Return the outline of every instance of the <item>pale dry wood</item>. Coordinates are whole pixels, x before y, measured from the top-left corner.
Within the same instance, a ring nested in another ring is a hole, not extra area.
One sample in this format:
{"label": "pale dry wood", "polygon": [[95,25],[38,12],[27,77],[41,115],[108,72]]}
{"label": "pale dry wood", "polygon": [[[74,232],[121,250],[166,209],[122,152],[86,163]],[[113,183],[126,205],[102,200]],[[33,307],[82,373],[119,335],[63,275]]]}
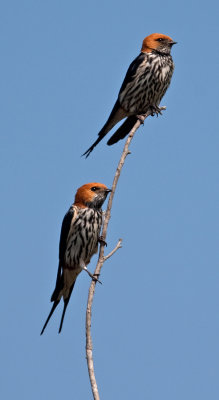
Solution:
{"label": "pale dry wood", "polygon": [[[92,280],[89,290],[87,305],[86,316],[86,356],[89,375],[90,381],[91,386],[94,400],[100,400],[94,369],[93,354],[93,348],[91,334],[91,326],[92,306],[95,289],[96,281]],[[129,146],[137,130],[147,117],[151,115],[151,111],[148,111],[148,113],[144,115],[142,119],[137,121],[132,129],[129,134],[127,139],[119,162],[117,167],[112,186],[112,191],[109,198],[104,220],[101,236],[104,242],[106,239],[107,230],[111,214],[112,203],[117,185],[121,172],[123,166],[126,158],[129,153],[130,155]],[[98,260],[96,268],[94,274],[99,277],[102,267],[105,261],[109,258],[121,247],[122,239],[119,239],[118,243],[112,251],[108,255],[104,256],[104,244],[102,241],[100,244],[100,248]],[[160,109],[161,111],[166,109],[166,107],[161,107]]]}
{"label": "pale dry wood", "polygon": [[104,260],[104,262],[114,254],[118,249],[122,247],[121,244],[122,244],[122,240],[121,237],[118,241],[117,245],[115,247],[108,255],[104,256],[103,262]]}

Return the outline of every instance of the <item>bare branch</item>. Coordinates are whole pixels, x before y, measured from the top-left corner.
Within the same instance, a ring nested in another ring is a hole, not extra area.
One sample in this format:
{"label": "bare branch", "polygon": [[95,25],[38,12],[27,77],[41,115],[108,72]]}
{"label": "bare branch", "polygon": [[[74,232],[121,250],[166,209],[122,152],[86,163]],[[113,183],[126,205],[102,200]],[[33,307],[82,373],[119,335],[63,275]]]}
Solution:
{"label": "bare branch", "polygon": [[[91,283],[89,291],[88,298],[86,314],[86,354],[88,369],[93,396],[94,400],[100,400],[98,389],[95,377],[94,369],[93,356],[93,350],[91,334],[91,318],[92,306],[95,289],[96,282],[93,280]],[[132,154],[129,150],[129,146],[137,130],[147,117],[151,115],[151,109],[141,118],[141,122],[139,118],[130,132],[127,139],[120,159],[117,167],[112,186],[112,191],[109,198],[107,208],[105,215],[101,237],[103,238],[103,242],[106,238],[107,230],[111,214],[112,203],[119,178],[126,158],[128,154]],[[104,244],[102,241],[100,244],[100,248],[98,260],[94,275],[99,276],[103,265],[105,261],[113,255],[121,246],[122,241],[120,238],[116,246],[109,254],[104,257]],[[167,107],[161,107],[160,110],[165,110]]]}

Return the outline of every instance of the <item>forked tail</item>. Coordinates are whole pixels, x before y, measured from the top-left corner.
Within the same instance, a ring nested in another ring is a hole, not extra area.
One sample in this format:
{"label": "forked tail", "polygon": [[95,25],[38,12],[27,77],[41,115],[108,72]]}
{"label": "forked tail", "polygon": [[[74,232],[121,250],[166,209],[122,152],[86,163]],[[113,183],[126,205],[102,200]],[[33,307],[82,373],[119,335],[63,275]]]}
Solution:
{"label": "forked tail", "polygon": [[120,140],[126,137],[130,132],[134,126],[137,121],[137,117],[135,116],[131,116],[129,117],[128,117],[107,142],[108,145],[112,145],[116,143]]}

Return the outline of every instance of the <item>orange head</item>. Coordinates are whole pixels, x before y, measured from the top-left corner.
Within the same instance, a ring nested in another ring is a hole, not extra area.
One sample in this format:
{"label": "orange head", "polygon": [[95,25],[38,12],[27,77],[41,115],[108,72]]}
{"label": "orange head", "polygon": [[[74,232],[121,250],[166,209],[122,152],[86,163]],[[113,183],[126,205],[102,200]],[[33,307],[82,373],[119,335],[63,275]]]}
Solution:
{"label": "orange head", "polygon": [[89,183],[82,186],[78,189],[76,193],[74,205],[75,205],[81,208],[85,208],[88,207],[97,209],[101,208],[101,207],[105,200],[109,192],[111,192],[111,189],[108,189],[104,184],[93,182],[94,183]]}
{"label": "orange head", "polygon": [[169,36],[163,34],[157,33],[153,33],[145,38],[143,41],[142,45],[141,52],[145,53],[158,52],[162,54],[170,54],[171,49],[173,44],[174,45],[178,42],[173,41]]}

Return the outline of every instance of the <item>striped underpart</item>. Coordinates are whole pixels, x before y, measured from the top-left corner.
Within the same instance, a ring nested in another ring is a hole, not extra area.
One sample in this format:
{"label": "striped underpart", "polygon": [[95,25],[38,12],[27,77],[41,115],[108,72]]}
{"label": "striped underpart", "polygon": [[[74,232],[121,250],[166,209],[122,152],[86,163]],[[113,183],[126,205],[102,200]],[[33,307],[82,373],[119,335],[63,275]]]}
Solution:
{"label": "striped underpart", "polygon": [[144,53],[144,59],[138,67],[135,74],[131,78],[131,79],[119,93],[119,101],[122,108],[124,110],[130,115],[145,114],[150,106],[158,106],[170,83],[174,68],[173,61],[171,55],[156,53]]}
{"label": "striped underpart", "polygon": [[96,253],[98,249],[98,240],[102,224],[102,211],[89,208],[80,208],[76,206],[73,206],[76,212],[76,218],[72,222],[67,239],[66,249],[64,258],[65,262],[65,267],[72,269],[77,269],[87,265],[90,261],[92,255]]}

